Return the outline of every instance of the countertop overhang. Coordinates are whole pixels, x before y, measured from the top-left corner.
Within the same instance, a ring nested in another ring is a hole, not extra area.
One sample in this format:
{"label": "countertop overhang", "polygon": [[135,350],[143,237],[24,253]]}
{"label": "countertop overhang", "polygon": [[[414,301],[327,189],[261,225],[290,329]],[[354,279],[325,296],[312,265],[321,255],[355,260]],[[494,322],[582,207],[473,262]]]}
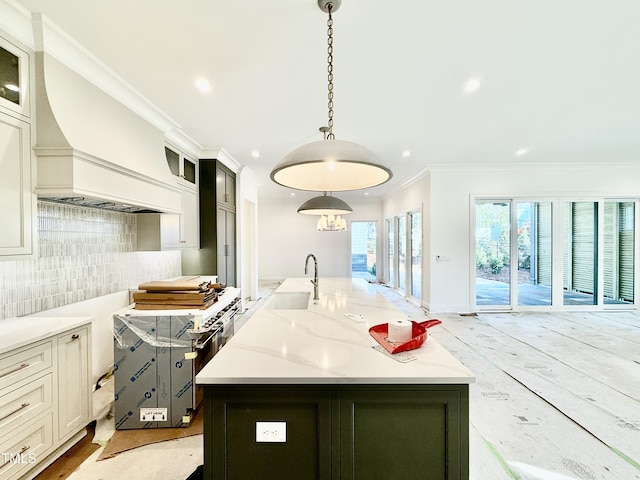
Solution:
{"label": "countertop overhang", "polygon": [[[420,348],[409,352],[417,358],[404,364],[374,349],[378,344],[368,333],[369,327],[398,318],[408,318],[403,313],[363,279],[339,278],[320,278],[319,301],[314,302],[311,294],[308,309],[289,310],[260,308],[234,336],[197,375],[196,383],[202,385],[224,385],[365,384],[467,384],[475,382],[473,374],[443,347],[430,336]],[[274,292],[312,292],[313,288],[309,278],[291,278],[284,281]],[[363,315],[365,322],[357,323],[345,314]]]}

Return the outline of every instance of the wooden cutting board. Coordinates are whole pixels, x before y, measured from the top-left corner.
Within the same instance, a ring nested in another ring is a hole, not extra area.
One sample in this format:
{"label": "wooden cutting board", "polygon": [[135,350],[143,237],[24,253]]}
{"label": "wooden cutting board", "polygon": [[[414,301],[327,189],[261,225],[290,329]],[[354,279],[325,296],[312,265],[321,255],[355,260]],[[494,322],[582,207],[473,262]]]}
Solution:
{"label": "wooden cutting board", "polygon": [[204,283],[208,284],[208,282],[204,282],[200,276],[184,276],[177,279],[164,281],[153,281],[142,283],[137,287],[141,290],[145,290],[149,292],[176,291],[200,291],[200,285]]}

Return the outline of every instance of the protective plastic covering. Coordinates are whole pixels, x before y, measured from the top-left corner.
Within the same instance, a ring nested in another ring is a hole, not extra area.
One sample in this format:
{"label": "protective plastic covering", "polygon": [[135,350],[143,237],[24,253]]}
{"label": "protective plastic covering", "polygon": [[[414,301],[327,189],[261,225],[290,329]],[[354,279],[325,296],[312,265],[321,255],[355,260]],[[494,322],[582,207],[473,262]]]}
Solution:
{"label": "protective plastic covering", "polygon": [[184,327],[175,332],[171,333],[171,330],[158,328],[158,322],[160,318],[168,319],[168,316],[143,316],[121,315],[115,314],[114,319],[113,330],[114,338],[120,348],[129,348],[136,347],[142,342],[146,343],[154,347],[170,348],[179,347],[184,347],[191,348],[193,339],[187,331],[193,327],[193,315],[175,316],[171,316],[171,319],[180,320]]}

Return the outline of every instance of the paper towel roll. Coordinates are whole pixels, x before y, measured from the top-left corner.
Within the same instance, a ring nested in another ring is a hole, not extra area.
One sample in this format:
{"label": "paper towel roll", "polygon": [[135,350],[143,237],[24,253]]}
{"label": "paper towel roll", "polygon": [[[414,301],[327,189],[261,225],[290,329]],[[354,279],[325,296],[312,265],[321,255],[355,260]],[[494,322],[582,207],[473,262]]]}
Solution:
{"label": "paper towel roll", "polygon": [[388,333],[387,337],[390,342],[398,342],[402,343],[407,342],[412,339],[412,323],[410,320],[400,319],[395,319],[388,322]]}

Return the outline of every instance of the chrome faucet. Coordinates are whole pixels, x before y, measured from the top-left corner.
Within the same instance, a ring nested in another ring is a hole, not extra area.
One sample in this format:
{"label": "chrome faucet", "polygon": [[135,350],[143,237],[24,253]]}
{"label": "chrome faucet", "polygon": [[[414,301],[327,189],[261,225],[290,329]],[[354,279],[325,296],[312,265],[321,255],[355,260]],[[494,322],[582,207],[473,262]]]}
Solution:
{"label": "chrome faucet", "polygon": [[314,279],[310,281],[314,286],[314,295],[313,300],[319,300],[318,287],[318,267],[316,257],[312,254],[308,254],[305,261],[305,274],[307,274],[309,258],[313,258],[314,264]]}

